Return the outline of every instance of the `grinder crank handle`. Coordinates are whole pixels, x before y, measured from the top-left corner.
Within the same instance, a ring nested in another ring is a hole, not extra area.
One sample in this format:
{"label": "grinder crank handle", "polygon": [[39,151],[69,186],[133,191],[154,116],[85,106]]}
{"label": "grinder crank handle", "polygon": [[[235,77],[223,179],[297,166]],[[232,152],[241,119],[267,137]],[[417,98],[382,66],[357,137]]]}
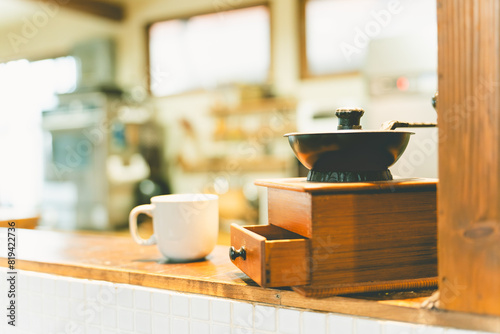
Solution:
{"label": "grinder crank handle", "polygon": [[[388,121],[383,123],[381,127],[382,130],[393,130],[399,127],[399,128],[404,127],[416,128],[421,127],[437,127],[437,123],[416,123],[404,122],[396,121],[392,120],[394,121]],[[438,91],[436,92],[434,96],[432,98],[432,105],[437,112],[437,109]]]}
{"label": "grinder crank handle", "polygon": [[392,120],[394,121],[388,121],[383,123],[381,128],[384,130],[393,130],[397,128],[401,128],[404,127],[408,128],[429,127],[437,127],[437,123],[418,123],[404,122],[396,121]]}

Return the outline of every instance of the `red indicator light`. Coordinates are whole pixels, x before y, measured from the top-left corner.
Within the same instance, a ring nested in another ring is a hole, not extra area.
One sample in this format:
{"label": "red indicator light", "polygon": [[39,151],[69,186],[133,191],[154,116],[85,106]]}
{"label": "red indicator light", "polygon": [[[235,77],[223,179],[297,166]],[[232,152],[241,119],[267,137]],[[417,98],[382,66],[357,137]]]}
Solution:
{"label": "red indicator light", "polygon": [[408,79],[409,78],[403,77],[399,77],[396,82],[396,84],[397,88],[401,91],[406,91],[409,89],[410,83]]}

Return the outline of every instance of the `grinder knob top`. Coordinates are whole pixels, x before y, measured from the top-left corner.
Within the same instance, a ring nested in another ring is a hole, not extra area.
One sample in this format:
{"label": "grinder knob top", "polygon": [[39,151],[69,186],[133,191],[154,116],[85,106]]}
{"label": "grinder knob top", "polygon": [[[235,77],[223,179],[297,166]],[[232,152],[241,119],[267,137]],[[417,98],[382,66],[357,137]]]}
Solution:
{"label": "grinder knob top", "polygon": [[360,124],[360,120],[364,113],[364,110],[361,108],[338,108],[335,113],[338,118],[338,123],[337,130],[356,129],[362,129],[362,126]]}

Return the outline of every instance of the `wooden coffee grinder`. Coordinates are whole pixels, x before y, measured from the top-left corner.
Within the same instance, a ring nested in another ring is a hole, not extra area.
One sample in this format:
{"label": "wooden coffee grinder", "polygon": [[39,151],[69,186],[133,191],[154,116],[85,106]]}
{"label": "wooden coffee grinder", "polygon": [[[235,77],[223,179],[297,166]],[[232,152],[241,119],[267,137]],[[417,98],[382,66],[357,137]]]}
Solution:
{"label": "wooden coffee grinder", "polygon": [[316,297],[373,291],[425,288],[437,286],[437,268],[436,179],[411,178],[405,179],[393,177],[388,168],[402,155],[413,132],[394,130],[394,124],[405,126],[432,126],[432,124],[415,124],[392,122],[390,129],[370,131],[361,129],[359,122],[363,109],[338,109],[336,114],[339,118],[338,130],[328,133],[295,133],[286,135],[298,159],[310,170],[307,178],[296,178],[257,180],[256,184],[268,188],[268,225],[240,226],[234,223],[231,227],[231,242],[230,255],[232,262],[262,287],[290,287],[303,295]]}

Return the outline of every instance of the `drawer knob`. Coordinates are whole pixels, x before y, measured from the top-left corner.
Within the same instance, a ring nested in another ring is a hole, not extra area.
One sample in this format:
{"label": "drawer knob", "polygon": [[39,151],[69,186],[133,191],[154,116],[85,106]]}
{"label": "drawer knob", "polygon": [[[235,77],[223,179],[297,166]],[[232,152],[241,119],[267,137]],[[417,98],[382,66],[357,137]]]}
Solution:
{"label": "drawer knob", "polygon": [[229,254],[230,258],[232,261],[236,260],[236,258],[240,257],[244,260],[246,260],[246,251],[244,246],[243,246],[238,250],[236,250],[234,246],[231,246],[229,250]]}

